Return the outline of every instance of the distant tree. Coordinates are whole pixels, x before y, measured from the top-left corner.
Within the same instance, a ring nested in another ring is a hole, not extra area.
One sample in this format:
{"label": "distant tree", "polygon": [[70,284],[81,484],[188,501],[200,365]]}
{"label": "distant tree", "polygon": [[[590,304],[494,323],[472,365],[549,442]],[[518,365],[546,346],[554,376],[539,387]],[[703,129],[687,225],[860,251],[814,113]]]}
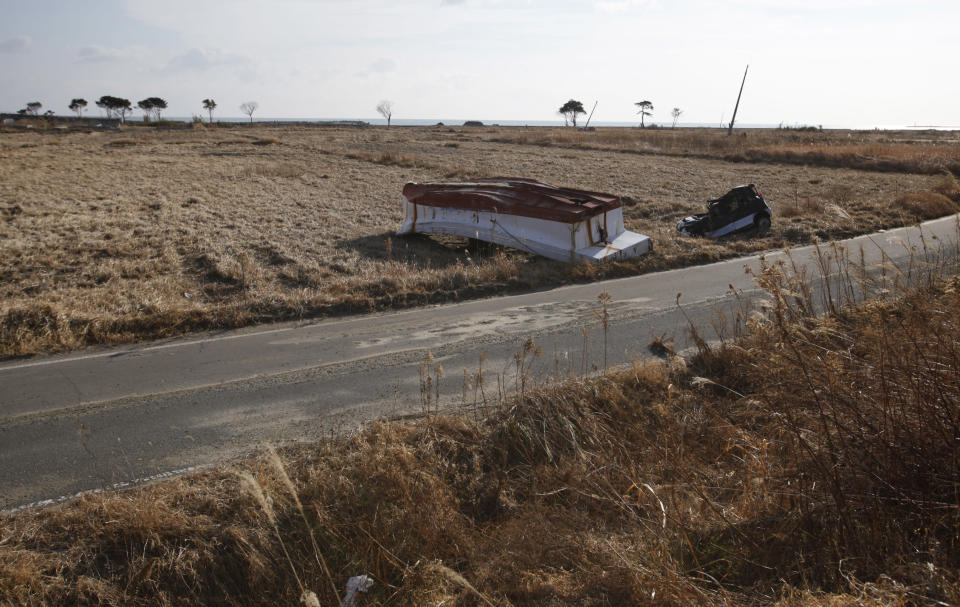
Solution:
{"label": "distant tree", "polygon": [[209,117],[209,121],[212,125],[212,112],[217,106],[216,102],[212,99],[204,99],[202,102],[204,109],[208,111]]}
{"label": "distant tree", "polygon": [[52,110],[48,110],[42,114],[46,117],[53,117],[55,116],[55,112]]}
{"label": "distant tree", "polygon": [[128,99],[105,95],[96,101],[96,105],[104,110],[108,118],[117,117],[120,119],[121,123],[125,121],[125,116],[132,111],[131,103]]}
{"label": "distant tree", "polygon": [[673,121],[672,128],[675,128],[678,120],[680,116],[683,112],[679,107],[675,107],[671,110],[671,114]]}
{"label": "distant tree", "polygon": [[393,109],[393,102],[388,100],[382,100],[376,107],[377,112],[381,114],[387,121],[387,127],[389,128],[391,124]]}
{"label": "distant tree", "polygon": [[558,113],[564,116],[565,121],[567,124],[571,123],[575,128],[577,125],[577,115],[586,113],[584,108],[582,102],[576,100],[570,99],[558,109]]}
{"label": "distant tree", "polygon": [[152,110],[154,115],[154,119],[157,121],[161,121],[161,114],[168,106],[167,102],[163,99],[158,97],[152,97],[145,100],[150,102],[152,106]]}
{"label": "distant tree", "polygon": [[36,101],[28,102],[26,105],[27,114],[33,116],[39,116],[39,111],[42,107],[42,103]]}
{"label": "distant tree", "polygon": [[74,98],[68,107],[70,110],[76,113],[78,118],[82,118],[82,113],[85,109],[88,104],[86,100],[82,98]]}
{"label": "distant tree", "polygon": [[245,102],[239,106],[241,111],[249,116],[251,124],[252,122],[252,117],[253,113],[257,110],[259,106],[258,102],[254,101]]}
{"label": "distant tree", "polygon": [[652,111],[654,108],[652,102],[644,100],[644,101],[634,103],[639,109],[637,113],[641,116],[641,128],[645,128],[644,119],[647,116],[652,116]]}
{"label": "distant tree", "polygon": [[124,123],[126,115],[132,113],[133,109],[129,100],[124,98],[118,98],[114,110],[116,115],[118,115],[122,123]]}
{"label": "distant tree", "polygon": [[138,102],[137,107],[142,110],[147,121],[149,121],[154,112],[154,106],[151,98],[147,98]]}

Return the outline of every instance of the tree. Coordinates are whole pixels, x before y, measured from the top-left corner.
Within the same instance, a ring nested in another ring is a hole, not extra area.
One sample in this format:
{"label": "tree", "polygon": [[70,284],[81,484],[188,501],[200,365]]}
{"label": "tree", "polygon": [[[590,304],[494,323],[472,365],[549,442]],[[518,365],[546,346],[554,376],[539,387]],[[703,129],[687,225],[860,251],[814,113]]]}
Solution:
{"label": "tree", "polygon": [[575,128],[577,125],[577,115],[586,113],[584,108],[582,102],[576,100],[570,99],[558,109],[558,113],[564,116],[565,122],[569,124],[570,122]]}
{"label": "tree", "polygon": [[641,128],[645,128],[644,121],[645,116],[652,116],[652,111],[654,108],[652,102],[644,100],[644,101],[634,103],[639,109],[637,113],[641,116]]}
{"label": "tree", "polygon": [[148,98],[138,102],[137,106],[144,112],[144,116],[148,122],[154,110],[152,99]]}
{"label": "tree", "polygon": [[39,111],[42,107],[42,103],[36,101],[26,103],[26,114],[33,116],[39,116]]}
{"label": "tree", "polygon": [[121,123],[125,121],[125,116],[132,111],[131,103],[128,99],[105,95],[96,101],[96,105],[104,110],[108,118],[117,117],[120,119]]}
{"label": "tree", "polygon": [[85,99],[81,98],[74,98],[68,107],[70,110],[76,113],[78,118],[82,118],[82,113],[85,109],[88,103]]}
{"label": "tree", "polygon": [[389,128],[391,124],[392,115],[393,111],[393,102],[388,100],[383,100],[376,106],[376,110],[387,120],[387,127]]}
{"label": "tree", "polygon": [[216,102],[212,99],[204,99],[202,102],[204,109],[208,111],[209,117],[209,121],[212,125],[212,112],[217,106]]}
{"label": "tree", "polygon": [[241,111],[249,116],[251,124],[252,122],[252,117],[253,113],[257,110],[259,106],[258,102],[254,101],[250,101],[242,103],[239,107]]}
{"label": "tree", "polygon": [[161,114],[168,106],[167,102],[163,99],[158,97],[152,97],[147,99],[152,106],[152,110],[154,114],[154,118],[157,122],[161,120]]}
{"label": "tree", "polygon": [[671,114],[673,121],[672,128],[675,128],[678,120],[680,116],[683,112],[679,107],[675,107],[671,110]]}
{"label": "tree", "polygon": [[157,97],[150,97],[138,102],[137,107],[144,111],[145,116],[148,116],[152,114],[154,120],[160,121],[162,110],[166,109],[168,105],[164,99]]}

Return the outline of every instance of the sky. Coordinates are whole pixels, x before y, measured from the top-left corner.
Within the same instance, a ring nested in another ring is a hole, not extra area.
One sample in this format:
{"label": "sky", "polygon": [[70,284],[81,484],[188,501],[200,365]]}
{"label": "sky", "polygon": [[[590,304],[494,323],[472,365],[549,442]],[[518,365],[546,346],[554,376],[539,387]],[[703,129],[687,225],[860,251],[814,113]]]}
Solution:
{"label": "sky", "polygon": [[0,0],[0,111],[15,111],[33,101],[64,115],[72,97],[88,99],[90,116],[99,113],[93,102],[103,94],[137,100],[155,96],[168,100],[167,116],[205,115],[201,101],[212,97],[218,104],[214,117],[240,117],[240,103],[257,101],[256,118],[375,118],[378,101],[392,100],[396,119],[558,120],[557,108],[572,97],[589,109],[597,102],[595,122],[637,121],[635,102],[649,99],[654,105],[653,122],[670,124],[672,107],[682,109],[681,122],[718,123],[730,120],[745,67],[750,64],[737,123],[839,126],[864,128],[921,125],[960,126],[960,1],[954,0],[339,0],[96,0],[92,2]]}

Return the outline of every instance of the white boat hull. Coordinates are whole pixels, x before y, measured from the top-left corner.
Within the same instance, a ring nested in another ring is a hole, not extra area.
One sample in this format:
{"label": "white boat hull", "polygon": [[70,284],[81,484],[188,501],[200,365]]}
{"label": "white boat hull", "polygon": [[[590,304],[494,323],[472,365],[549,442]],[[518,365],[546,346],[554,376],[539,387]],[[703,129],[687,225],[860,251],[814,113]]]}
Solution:
{"label": "white boat hull", "polygon": [[588,261],[597,263],[602,261],[625,259],[640,256],[652,250],[652,241],[648,236],[624,230],[622,209],[617,208],[575,223],[570,223],[495,212],[414,204],[402,196],[404,219],[397,235],[406,235],[415,233],[432,234],[451,234],[498,244],[534,253],[551,259],[568,262]]}

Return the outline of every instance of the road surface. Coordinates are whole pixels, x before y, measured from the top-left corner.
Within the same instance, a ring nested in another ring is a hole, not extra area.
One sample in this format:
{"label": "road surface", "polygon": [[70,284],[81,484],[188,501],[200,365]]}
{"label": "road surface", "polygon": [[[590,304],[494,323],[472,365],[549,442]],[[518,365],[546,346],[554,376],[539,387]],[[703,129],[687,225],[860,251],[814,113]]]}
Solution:
{"label": "road surface", "polygon": [[[422,412],[418,367],[428,351],[446,370],[440,384],[441,404],[452,407],[462,401],[464,373],[476,373],[482,357],[488,395],[514,386],[514,356],[530,336],[543,350],[529,370],[538,379],[602,368],[605,354],[611,366],[649,355],[648,345],[655,336],[674,337],[678,349],[688,346],[688,319],[713,338],[712,320],[760,296],[744,266],[759,269],[759,256],[654,274],[406,311],[227,331],[146,344],[0,363],[0,509],[8,510],[95,489],[121,487],[242,456],[262,444],[311,439],[354,428],[365,420]],[[872,266],[887,258],[900,266],[908,264],[911,245],[921,246],[921,228],[927,244],[956,246],[957,218],[951,217],[926,224],[853,239],[845,245]],[[605,290],[612,296],[610,328],[604,352],[604,332],[597,319],[598,295]],[[791,256],[816,274],[814,247],[795,248]],[[783,252],[767,253],[767,261],[783,257]]]}

